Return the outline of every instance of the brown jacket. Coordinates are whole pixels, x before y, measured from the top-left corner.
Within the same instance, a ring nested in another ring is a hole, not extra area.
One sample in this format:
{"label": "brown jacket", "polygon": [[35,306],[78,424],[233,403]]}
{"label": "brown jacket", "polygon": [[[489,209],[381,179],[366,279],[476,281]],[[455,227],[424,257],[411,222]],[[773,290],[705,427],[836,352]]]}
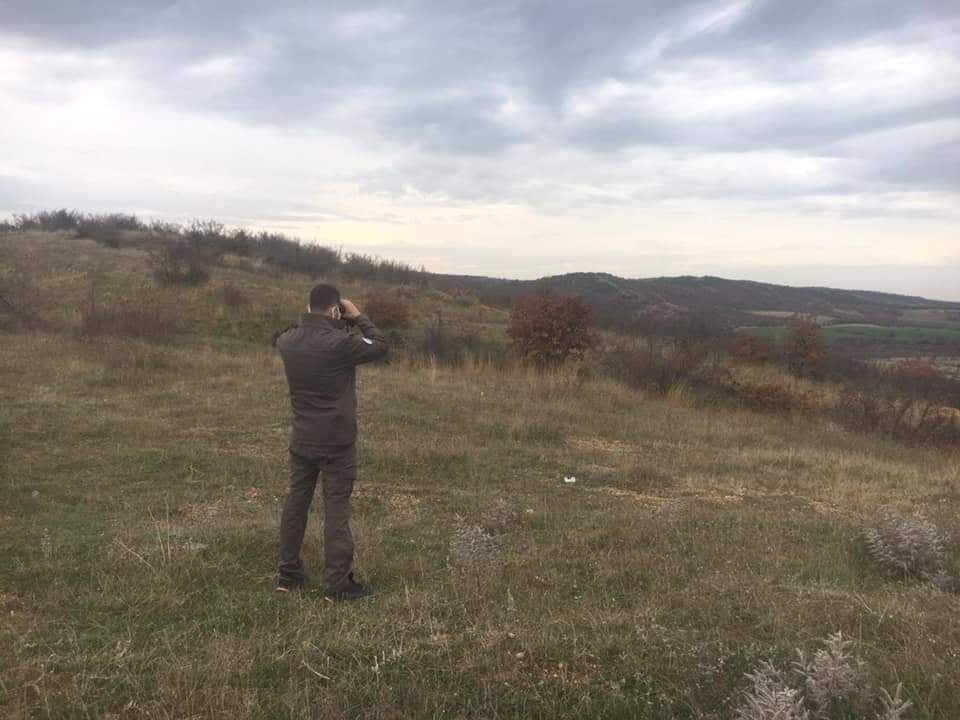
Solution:
{"label": "brown jacket", "polygon": [[355,366],[384,357],[389,352],[383,333],[362,313],[354,322],[363,335],[350,334],[346,329],[346,323],[315,313],[303,313],[300,325],[287,330],[277,337],[276,346],[282,358],[289,387],[293,417],[289,448],[306,450],[347,445],[354,442],[357,434],[355,381]]}

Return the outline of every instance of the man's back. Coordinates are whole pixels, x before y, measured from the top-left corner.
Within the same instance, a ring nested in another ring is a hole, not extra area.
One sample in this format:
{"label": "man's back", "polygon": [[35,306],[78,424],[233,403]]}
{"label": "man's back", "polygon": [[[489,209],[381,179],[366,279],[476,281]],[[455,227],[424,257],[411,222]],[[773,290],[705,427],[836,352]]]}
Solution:
{"label": "man's back", "polygon": [[357,428],[356,417],[355,366],[387,355],[387,346],[381,331],[363,314],[354,319],[363,337],[349,334],[341,321],[315,313],[303,313],[300,325],[281,334],[277,339],[276,345],[282,357],[289,388],[293,415],[290,443],[292,449],[305,449],[346,445],[355,441]]}

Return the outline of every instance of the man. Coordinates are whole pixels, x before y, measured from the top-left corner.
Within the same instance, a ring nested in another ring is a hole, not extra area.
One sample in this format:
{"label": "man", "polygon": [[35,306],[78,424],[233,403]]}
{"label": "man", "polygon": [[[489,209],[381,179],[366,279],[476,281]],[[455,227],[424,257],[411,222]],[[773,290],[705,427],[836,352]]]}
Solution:
{"label": "man", "polygon": [[[288,383],[293,416],[289,445],[290,485],[280,522],[280,544],[277,594],[303,588],[309,579],[304,570],[301,551],[308,513],[319,475],[323,475],[325,577],[328,597],[334,599],[355,599],[371,594],[371,589],[355,580],[352,571],[354,545],[350,528],[350,499],[356,474],[355,456],[356,422],[355,366],[384,357],[389,352],[384,337],[376,326],[333,286],[321,283],[311,290],[307,312],[302,314],[301,323],[275,336],[274,342],[282,358]],[[346,324],[356,325],[363,335],[350,334]]]}

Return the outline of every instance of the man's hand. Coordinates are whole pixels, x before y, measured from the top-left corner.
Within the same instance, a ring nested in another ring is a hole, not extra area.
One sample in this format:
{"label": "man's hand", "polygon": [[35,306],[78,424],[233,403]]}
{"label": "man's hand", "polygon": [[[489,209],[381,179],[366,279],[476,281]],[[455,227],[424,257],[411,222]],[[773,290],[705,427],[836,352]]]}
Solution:
{"label": "man's hand", "polygon": [[343,309],[342,311],[344,319],[349,320],[354,320],[362,314],[357,307],[349,300],[342,297],[340,303]]}

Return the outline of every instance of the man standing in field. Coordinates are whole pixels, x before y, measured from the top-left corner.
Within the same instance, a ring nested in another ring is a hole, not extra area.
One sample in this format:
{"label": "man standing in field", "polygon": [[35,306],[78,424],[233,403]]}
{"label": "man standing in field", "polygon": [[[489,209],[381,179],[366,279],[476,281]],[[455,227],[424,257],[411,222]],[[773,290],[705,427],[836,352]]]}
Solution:
{"label": "man standing in field", "polygon": [[[302,588],[309,581],[300,556],[309,509],[321,472],[324,507],[324,547],[327,596],[333,599],[356,599],[370,594],[372,589],[354,580],[352,570],[354,546],[350,526],[350,499],[356,474],[355,442],[357,433],[355,381],[355,366],[385,357],[388,350],[384,337],[378,328],[332,285],[320,284],[311,290],[307,312],[302,314],[300,325],[285,330],[274,338],[282,359],[289,388],[293,417],[289,443],[289,490],[281,517],[278,583],[276,594]],[[363,334],[350,334],[346,328],[348,324],[355,325]]]}

